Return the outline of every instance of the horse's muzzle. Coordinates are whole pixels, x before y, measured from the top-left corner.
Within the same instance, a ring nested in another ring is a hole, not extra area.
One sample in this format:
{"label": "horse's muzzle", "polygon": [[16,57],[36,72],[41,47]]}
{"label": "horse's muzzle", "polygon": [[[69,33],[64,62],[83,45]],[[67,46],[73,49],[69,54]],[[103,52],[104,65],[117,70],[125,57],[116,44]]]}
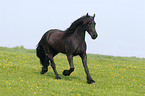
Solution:
{"label": "horse's muzzle", "polygon": [[92,36],[92,39],[96,39],[98,36],[99,35],[95,34]]}

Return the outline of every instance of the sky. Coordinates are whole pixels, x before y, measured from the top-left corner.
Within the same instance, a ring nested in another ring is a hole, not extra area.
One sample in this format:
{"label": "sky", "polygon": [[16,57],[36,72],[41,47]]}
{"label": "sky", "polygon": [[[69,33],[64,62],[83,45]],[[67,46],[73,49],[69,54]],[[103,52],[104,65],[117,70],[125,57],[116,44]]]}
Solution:
{"label": "sky", "polygon": [[99,36],[96,40],[92,40],[90,36],[87,32],[86,38],[87,46],[87,53],[118,56],[125,56],[130,57],[134,56],[136,57],[145,58],[145,0],[0,0],[0,47],[8,47],[23,46],[28,49],[35,49],[37,44],[45,32],[51,29],[59,29],[64,30],[68,28],[75,20],[88,13],[92,16],[96,13],[95,22],[97,23],[96,30]]}

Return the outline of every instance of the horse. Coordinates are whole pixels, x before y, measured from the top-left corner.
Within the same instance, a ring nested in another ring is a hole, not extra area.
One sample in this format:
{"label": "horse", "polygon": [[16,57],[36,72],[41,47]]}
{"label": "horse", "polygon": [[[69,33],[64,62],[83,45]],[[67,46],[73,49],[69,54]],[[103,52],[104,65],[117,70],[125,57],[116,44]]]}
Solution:
{"label": "horse", "polygon": [[40,59],[40,63],[42,64],[42,68],[40,72],[41,74],[45,74],[48,71],[49,61],[52,63],[50,64],[55,74],[55,79],[61,79],[58,73],[57,72],[55,63],[53,59],[53,57],[60,53],[66,54],[68,62],[69,62],[70,68],[69,70],[64,70],[62,74],[65,76],[69,76],[74,70],[75,68],[73,64],[73,57],[77,55],[78,55],[81,57],[84,69],[87,76],[86,75],[87,83],[90,84],[95,84],[95,82],[92,78],[89,72],[88,66],[87,65],[87,61],[86,46],[85,37],[86,31],[89,33],[92,39],[96,39],[98,36],[97,31],[96,33],[95,26],[96,24],[94,20],[95,16],[95,14],[92,16],[88,15],[88,12],[87,14],[81,17],[72,23],[69,28],[68,28],[64,31],[57,29],[53,29],[46,32],[42,37],[37,46],[36,50],[36,54],[39,59]]}

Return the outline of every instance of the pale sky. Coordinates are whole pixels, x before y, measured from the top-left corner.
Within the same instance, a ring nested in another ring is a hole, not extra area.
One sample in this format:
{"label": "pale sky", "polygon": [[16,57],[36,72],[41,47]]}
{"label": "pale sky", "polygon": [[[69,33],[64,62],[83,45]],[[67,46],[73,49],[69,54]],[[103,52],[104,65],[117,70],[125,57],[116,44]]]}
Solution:
{"label": "pale sky", "polygon": [[29,49],[35,49],[37,44],[45,32],[51,29],[59,29],[64,30],[68,28],[71,24],[74,21],[87,13],[90,15],[96,14],[95,20],[97,24],[96,29],[99,36],[96,40],[92,40],[88,34],[86,35],[87,49],[87,53],[101,54],[105,55],[122,56],[128,56],[145,57],[145,0],[0,0],[0,46],[4,47],[8,47],[23,46]]}

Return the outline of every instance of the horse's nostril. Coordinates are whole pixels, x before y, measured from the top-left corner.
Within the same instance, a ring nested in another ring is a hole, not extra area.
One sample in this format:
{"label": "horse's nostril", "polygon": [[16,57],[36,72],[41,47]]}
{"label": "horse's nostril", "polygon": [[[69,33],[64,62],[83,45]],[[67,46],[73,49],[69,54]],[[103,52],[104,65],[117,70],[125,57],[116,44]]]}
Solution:
{"label": "horse's nostril", "polygon": [[92,39],[96,39],[98,36],[99,35],[95,34],[92,36]]}
{"label": "horse's nostril", "polygon": [[96,35],[96,39],[98,36],[99,35]]}

